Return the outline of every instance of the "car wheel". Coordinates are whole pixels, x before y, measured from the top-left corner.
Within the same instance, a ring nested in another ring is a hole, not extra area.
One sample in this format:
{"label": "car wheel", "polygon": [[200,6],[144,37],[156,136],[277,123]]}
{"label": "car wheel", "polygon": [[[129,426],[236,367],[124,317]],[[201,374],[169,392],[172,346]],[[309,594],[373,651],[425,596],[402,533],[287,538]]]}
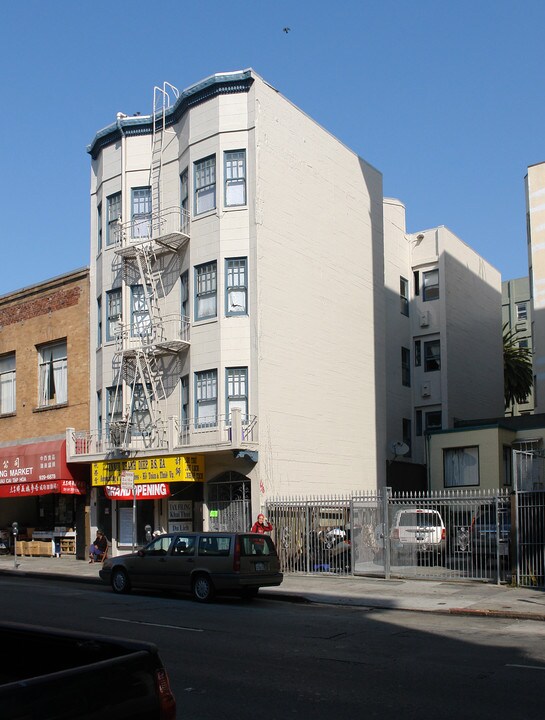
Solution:
{"label": "car wheel", "polygon": [[193,595],[196,600],[200,602],[209,602],[213,599],[215,590],[212,582],[209,576],[205,574],[199,574],[194,578],[192,586]]}
{"label": "car wheel", "polygon": [[128,593],[131,589],[131,585],[129,577],[127,573],[123,568],[115,569],[112,575],[111,585],[114,592],[120,594]]}

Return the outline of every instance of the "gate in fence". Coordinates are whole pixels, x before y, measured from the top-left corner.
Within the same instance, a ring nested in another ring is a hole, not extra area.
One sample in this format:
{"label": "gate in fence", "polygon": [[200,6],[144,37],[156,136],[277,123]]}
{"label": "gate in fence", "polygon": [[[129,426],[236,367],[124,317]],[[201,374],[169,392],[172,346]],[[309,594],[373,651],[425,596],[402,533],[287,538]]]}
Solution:
{"label": "gate in fence", "polygon": [[393,494],[388,487],[383,492],[359,495],[306,498],[281,498],[268,501],[267,513],[275,528],[275,537],[283,572],[356,574],[369,576],[510,582],[515,579],[519,584],[545,587],[545,529],[544,514],[545,493],[510,493],[506,491],[463,490],[428,493]]}

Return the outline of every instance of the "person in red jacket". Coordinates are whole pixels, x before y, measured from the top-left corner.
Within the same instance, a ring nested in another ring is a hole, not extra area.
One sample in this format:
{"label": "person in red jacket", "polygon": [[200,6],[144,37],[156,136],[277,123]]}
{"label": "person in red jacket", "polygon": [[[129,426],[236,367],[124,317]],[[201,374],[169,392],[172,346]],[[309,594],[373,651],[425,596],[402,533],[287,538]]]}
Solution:
{"label": "person in red jacket", "polygon": [[269,521],[265,519],[264,514],[260,513],[257,518],[257,521],[253,525],[251,529],[251,533],[265,534],[263,533],[269,532],[273,530],[273,526]]}

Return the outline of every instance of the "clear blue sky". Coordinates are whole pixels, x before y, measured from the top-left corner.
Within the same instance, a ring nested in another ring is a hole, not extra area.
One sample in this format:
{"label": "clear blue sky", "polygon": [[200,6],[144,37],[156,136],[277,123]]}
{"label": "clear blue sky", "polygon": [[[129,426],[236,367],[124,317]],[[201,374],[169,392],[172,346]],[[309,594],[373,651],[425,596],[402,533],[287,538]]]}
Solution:
{"label": "clear blue sky", "polygon": [[117,112],[149,114],[155,86],[166,80],[181,90],[215,72],[251,67],[285,96],[384,174],[384,193],[406,203],[409,232],[444,224],[502,272],[503,280],[527,275],[524,182],[527,166],[545,160],[545,2],[538,0],[211,0],[206,2],[130,0],[21,0],[1,5],[0,52],[3,102],[0,115],[2,226],[2,264],[0,295],[89,264],[89,195],[90,159],[85,150],[97,131],[114,121]]}

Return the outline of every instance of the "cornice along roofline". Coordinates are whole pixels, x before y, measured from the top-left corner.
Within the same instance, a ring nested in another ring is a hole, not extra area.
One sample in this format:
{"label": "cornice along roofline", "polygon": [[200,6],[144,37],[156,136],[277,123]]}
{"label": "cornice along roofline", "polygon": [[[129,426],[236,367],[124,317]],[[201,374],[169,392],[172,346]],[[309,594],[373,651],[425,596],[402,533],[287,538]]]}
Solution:
{"label": "cornice along roofline", "polygon": [[[174,105],[166,110],[165,117],[165,128],[173,125],[192,107],[219,95],[223,94],[248,92],[254,81],[252,70],[245,70],[238,72],[215,74],[191,86],[182,92]],[[87,146],[87,151],[94,160],[104,148],[120,140],[123,135],[133,136],[138,135],[153,134],[152,115],[145,116],[133,116],[119,119],[114,123],[99,131],[95,136],[91,144]]]}

